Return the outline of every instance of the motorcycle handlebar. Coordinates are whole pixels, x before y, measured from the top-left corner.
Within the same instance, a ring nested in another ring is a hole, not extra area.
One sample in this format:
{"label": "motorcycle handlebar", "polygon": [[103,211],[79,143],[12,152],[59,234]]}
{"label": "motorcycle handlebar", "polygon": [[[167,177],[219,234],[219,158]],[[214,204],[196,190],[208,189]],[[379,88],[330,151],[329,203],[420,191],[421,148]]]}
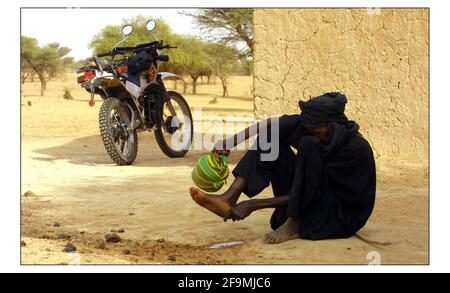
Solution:
{"label": "motorcycle handlebar", "polygon": [[118,50],[125,51],[132,51],[138,49],[140,49],[146,47],[150,47],[159,44],[159,42],[155,41],[152,42],[140,44],[132,47],[117,47],[113,50],[118,51]]}
{"label": "motorcycle handlebar", "polygon": [[117,48],[113,49],[113,51],[127,51],[132,50],[137,48],[133,47],[115,47]]}
{"label": "motorcycle handlebar", "polygon": [[98,57],[104,57],[112,55],[111,54],[111,52],[107,52],[109,53],[103,53],[95,55]]}
{"label": "motorcycle handlebar", "polygon": [[[123,54],[127,51],[133,51],[141,49],[148,47],[156,46],[156,49],[160,50],[163,49],[177,48],[176,46],[164,45],[160,42],[155,41],[153,42],[147,43],[139,45],[132,47],[117,47],[112,50],[112,51],[105,53],[100,53],[95,56],[99,58],[109,56],[114,56],[119,54]],[[159,55],[158,59],[161,61],[167,61],[169,60],[169,56],[167,55]],[[91,58],[87,59],[90,60],[95,61],[95,58]]]}
{"label": "motorcycle handlebar", "polygon": [[155,42],[146,43],[134,46],[135,47],[118,47],[113,50],[113,52],[116,51],[131,51],[141,49],[148,47],[152,47],[155,46],[157,50],[158,48],[159,50],[163,49],[176,48],[178,47],[167,45],[163,45],[162,43],[154,41]]}

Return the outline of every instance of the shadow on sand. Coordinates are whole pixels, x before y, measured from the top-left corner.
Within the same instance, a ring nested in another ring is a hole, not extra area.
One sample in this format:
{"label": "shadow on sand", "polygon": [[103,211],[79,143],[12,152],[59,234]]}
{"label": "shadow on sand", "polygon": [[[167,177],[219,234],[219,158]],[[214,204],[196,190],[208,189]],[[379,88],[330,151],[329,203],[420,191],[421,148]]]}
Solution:
{"label": "shadow on sand", "polygon": [[[36,149],[32,152],[48,156],[47,157],[33,156],[32,160],[38,160],[52,163],[57,160],[67,160],[70,164],[91,166],[100,165],[115,165],[108,155],[103,145],[100,135],[94,135],[75,139],[67,143],[47,148]],[[132,167],[159,167],[182,166],[194,166],[195,162],[200,156],[209,152],[209,150],[190,150],[183,158],[170,158],[164,155],[157,144],[154,137],[153,133],[138,133],[139,141],[138,155]],[[237,162],[243,155],[245,151],[234,151],[230,157],[230,162]]]}

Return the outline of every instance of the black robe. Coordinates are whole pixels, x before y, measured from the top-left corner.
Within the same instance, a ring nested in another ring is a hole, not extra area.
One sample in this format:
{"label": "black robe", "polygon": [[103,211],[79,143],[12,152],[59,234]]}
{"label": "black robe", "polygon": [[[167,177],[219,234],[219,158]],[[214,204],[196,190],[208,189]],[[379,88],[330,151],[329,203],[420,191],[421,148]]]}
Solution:
{"label": "black robe", "polygon": [[[245,178],[248,184],[244,192],[247,196],[252,197],[258,194],[271,183],[275,197],[289,195],[289,204],[275,209],[270,221],[272,229],[277,229],[290,217],[295,217],[300,221],[299,232],[301,238],[316,240],[328,238],[345,238],[351,236],[364,226],[372,212],[375,200],[376,178],[375,164],[371,147],[358,131],[358,125],[351,121],[345,123],[329,122],[330,144],[322,145],[318,139],[308,134],[301,121],[300,115],[284,115],[279,118],[279,155],[275,161],[260,161],[260,155],[263,151],[259,147],[246,153],[233,171],[234,176]],[[296,155],[290,147],[298,150]]]}

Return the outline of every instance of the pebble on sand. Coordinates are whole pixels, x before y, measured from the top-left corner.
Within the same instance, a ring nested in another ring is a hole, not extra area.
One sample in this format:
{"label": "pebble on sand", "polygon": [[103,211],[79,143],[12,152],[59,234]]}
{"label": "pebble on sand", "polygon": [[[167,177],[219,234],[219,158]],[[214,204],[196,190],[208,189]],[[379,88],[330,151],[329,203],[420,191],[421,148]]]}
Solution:
{"label": "pebble on sand", "polygon": [[69,243],[66,244],[64,251],[68,253],[77,251],[76,246],[69,242]]}
{"label": "pebble on sand", "polygon": [[29,100],[28,99],[27,104],[28,106],[32,106],[32,102]]}
{"label": "pebble on sand", "polygon": [[94,247],[95,248],[104,250],[106,248],[106,244],[104,240],[100,239],[99,239],[95,242]]}
{"label": "pebble on sand", "polygon": [[124,233],[125,231],[125,229],[124,228],[121,228],[117,229],[111,229],[110,232],[115,233]]}
{"label": "pebble on sand", "polygon": [[136,214],[132,212],[131,212],[130,211],[129,216],[132,216]]}
{"label": "pebble on sand", "polygon": [[21,240],[21,247],[25,247],[26,246],[26,242],[23,240]]}
{"label": "pebble on sand", "polygon": [[65,233],[60,232],[60,233],[57,234],[57,239],[71,240],[70,239],[71,237],[70,236],[65,234]]}
{"label": "pebble on sand", "polygon": [[130,254],[130,250],[128,249],[124,249],[123,252],[123,254],[127,254],[126,255]]}
{"label": "pebble on sand", "polygon": [[53,227],[59,227],[62,226],[58,223],[55,223],[54,222]]}
{"label": "pebble on sand", "polygon": [[34,197],[37,195],[35,193],[31,191],[28,191],[24,193],[24,196],[27,197]]}
{"label": "pebble on sand", "polygon": [[172,261],[176,261],[177,258],[176,255],[171,255],[167,258]]}
{"label": "pebble on sand", "polygon": [[114,233],[110,234],[106,234],[105,237],[106,242],[111,242],[116,243],[121,241],[121,240],[120,236]]}

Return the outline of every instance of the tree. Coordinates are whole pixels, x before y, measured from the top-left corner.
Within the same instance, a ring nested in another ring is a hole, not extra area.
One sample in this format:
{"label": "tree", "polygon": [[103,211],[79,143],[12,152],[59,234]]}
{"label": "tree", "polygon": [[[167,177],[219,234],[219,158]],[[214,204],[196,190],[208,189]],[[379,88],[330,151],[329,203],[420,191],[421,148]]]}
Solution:
{"label": "tree", "polygon": [[208,55],[205,51],[206,46],[205,42],[198,38],[193,36],[189,36],[173,35],[171,40],[178,48],[170,51],[170,63],[163,62],[161,65],[161,70],[167,70],[172,71],[180,75],[188,75],[192,81],[192,93],[197,94],[197,82],[199,77],[207,74],[207,72],[211,70],[212,66]]}
{"label": "tree", "polygon": [[243,70],[245,75],[251,75],[253,72],[253,60],[249,59],[245,59],[241,61],[242,67]]}
{"label": "tree", "polygon": [[21,58],[37,75],[41,84],[41,96],[43,96],[46,89],[47,82],[51,80],[67,66],[73,62],[73,58],[65,56],[70,52],[70,49],[66,47],[62,47],[57,43],[52,43],[43,47],[39,47],[36,39],[23,36],[21,39]]}
{"label": "tree", "polygon": [[253,9],[216,8],[210,8],[208,9],[200,9],[193,13],[184,12],[183,14],[193,17],[195,21],[202,29],[204,33],[207,33],[212,40],[219,41],[228,44],[236,44],[244,41],[249,50],[248,55],[253,56],[254,43],[253,38]]}
{"label": "tree", "polygon": [[[209,57],[207,53],[205,52],[206,46],[205,42],[196,37],[190,36],[185,36],[181,43],[181,48],[180,53],[183,54],[183,59],[178,60],[184,68],[184,71],[189,75],[192,80],[192,93],[197,95],[197,82],[199,77],[206,74],[210,69],[212,65]],[[174,62],[177,62],[175,54]]]}
{"label": "tree", "polygon": [[28,62],[21,57],[21,83],[23,84],[27,78],[29,78],[33,79],[33,75],[35,74]]}
{"label": "tree", "polygon": [[32,75],[34,75],[34,72],[28,61],[24,58],[24,53],[29,55],[38,48],[38,43],[36,39],[27,37],[23,36],[25,37],[21,37],[21,50],[22,48],[21,55],[21,80],[22,84],[24,83],[26,79]]}
{"label": "tree", "polygon": [[228,96],[228,80],[230,75],[237,67],[237,57],[239,53],[237,49],[233,47],[226,46],[222,44],[212,43],[207,45],[206,51],[208,54],[211,61],[213,70],[215,75],[221,80],[223,90],[222,95],[223,97]]}

